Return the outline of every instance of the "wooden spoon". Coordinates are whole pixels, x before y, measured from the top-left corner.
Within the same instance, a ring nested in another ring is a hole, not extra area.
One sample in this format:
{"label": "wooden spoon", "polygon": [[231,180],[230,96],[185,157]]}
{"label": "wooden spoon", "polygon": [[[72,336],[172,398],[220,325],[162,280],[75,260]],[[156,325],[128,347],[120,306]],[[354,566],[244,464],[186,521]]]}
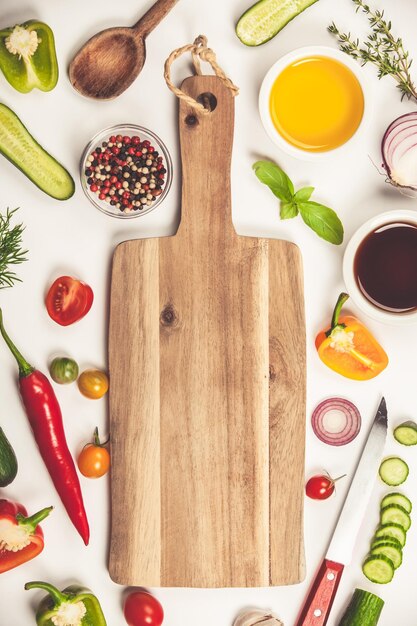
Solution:
{"label": "wooden spoon", "polygon": [[137,77],[141,70],[146,59],[145,39],[149,34],[162,20],[179,0],[158,0],[133,27],[116,27],[103,30],[88,40],[75,56],[69,66],[69,78],[74,88],[84,96],[97,99],[111,99],[117,97],[128,88]]}

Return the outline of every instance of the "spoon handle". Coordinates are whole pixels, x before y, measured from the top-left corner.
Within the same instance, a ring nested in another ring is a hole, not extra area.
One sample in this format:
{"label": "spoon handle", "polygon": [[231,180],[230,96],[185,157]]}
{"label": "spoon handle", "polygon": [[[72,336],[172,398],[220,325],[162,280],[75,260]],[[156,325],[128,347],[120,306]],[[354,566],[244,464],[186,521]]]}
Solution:
{"label": "spoon handle", "polygon": [[179,0],[157,0],[151,7],[133,27],[137,35],[145,39],[151,31],[160,23],[175,5]]}

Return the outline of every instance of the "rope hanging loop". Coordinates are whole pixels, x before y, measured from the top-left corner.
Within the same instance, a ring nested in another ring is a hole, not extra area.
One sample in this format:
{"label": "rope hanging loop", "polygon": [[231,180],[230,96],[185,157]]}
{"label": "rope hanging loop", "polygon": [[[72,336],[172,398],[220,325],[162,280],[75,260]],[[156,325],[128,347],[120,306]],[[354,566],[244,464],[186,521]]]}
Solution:
{"label": "rope hanging loop", "polygon": [[231,90],[234,96],[238,95],[239,89],[224,72],[217,62],[216,55],[212,49],[207,46],[207,37],[200,35],[195,40],[193,44],[189,44],[175,50],[171,53],[165,63],[164,70],[164,78],[170,90],[179,98],[183,100],[203,114],[211,113],[209,109],[174,85],[171,78],[171,67],[174,61],[184,54],[190,52],[193,60],[194,70],[196,75],[202,75],[201,64],[201,60],[210,64],[216,76],[220,78],[225,86]]}

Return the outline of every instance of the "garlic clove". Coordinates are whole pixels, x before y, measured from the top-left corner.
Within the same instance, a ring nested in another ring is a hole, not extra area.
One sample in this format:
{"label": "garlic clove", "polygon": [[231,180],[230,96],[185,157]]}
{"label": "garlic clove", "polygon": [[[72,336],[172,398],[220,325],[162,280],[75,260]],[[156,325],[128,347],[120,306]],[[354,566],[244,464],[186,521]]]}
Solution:
{"label": "garlic clove", "polygon": [[282,622],[275,616],[272,613],[256,609],[253,610],[246,611],[238,615],[234,622],[233,626],[284,626]]}

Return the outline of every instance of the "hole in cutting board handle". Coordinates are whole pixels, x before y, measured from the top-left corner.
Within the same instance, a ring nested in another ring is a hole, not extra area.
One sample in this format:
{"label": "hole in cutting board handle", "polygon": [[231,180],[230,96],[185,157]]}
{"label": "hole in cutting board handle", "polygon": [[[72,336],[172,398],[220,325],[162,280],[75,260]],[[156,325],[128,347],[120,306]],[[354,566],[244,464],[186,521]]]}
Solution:
{"label": "hole in cutting board handle", "polygon": [[197,102],[198,102],[204,106],[204,108],[212,112],[216,109],[217,105],[217,99],[215,95],[210,92],[206,92],[201,94],[196,98]]}

